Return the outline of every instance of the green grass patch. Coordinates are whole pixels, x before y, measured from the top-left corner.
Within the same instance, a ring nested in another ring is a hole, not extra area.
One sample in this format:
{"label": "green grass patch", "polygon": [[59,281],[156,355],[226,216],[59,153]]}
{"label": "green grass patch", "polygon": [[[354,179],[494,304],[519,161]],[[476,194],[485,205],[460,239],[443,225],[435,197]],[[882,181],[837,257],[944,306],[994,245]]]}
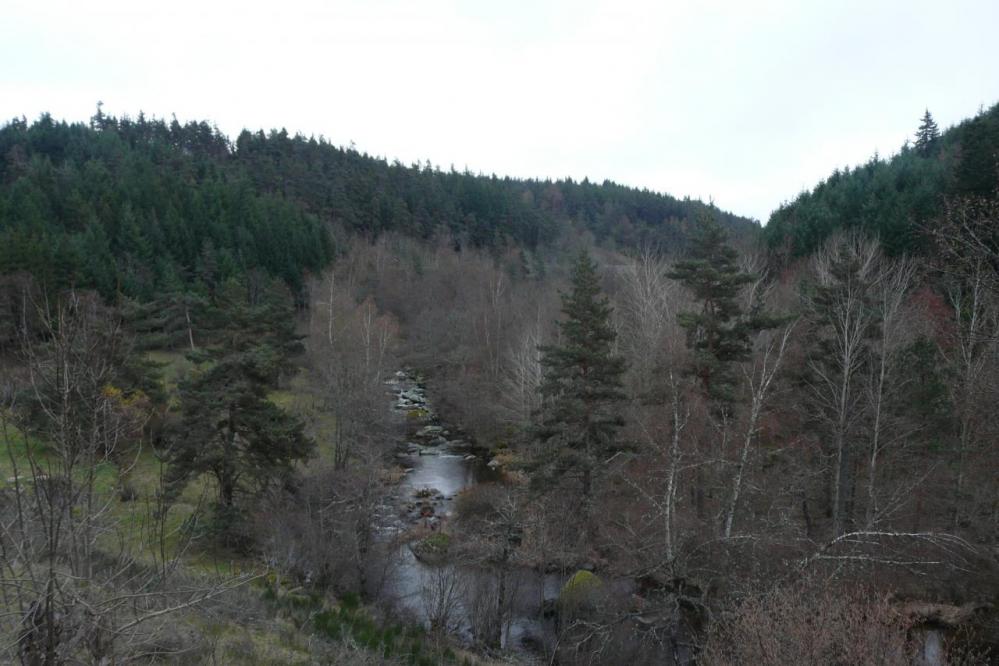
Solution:
{"label": "green grass patch", "polygon": [[288,380],[283,388],[268,393],[268,399],[277,406],[303,420],[306,426],[306,432],[315,440],[317,447],[317,456],[322,460],[333,460],[335,452],[336,418],[327,410],[322,389],[308,373],[301,370]]}

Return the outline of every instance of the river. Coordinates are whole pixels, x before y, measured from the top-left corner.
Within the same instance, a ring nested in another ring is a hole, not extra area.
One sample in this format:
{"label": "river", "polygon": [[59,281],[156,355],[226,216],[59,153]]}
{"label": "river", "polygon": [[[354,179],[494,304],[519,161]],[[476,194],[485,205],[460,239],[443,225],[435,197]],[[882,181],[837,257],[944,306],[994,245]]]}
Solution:
{"label": "river", "polygon": [[[410,436],[400,443],[395,458],[407,472],[389,495],[379,530],[388,538],[394,538],[417,526],[449,530],[455,498],[461,491],[477,484],[499,480],[499,473],[489,467],[485,452],[455,438],[437,422],[423,388],[411,374],[399,372],[389,383],[394,399],[393,407],[400,419],[408,420]],[[506,651],[532,653],[554,636],[554,621],[542,616],[542,609],[556,600],[564,578],[556,574],[541,574],[520,567],[509,575],[508,588],[511,594],[511,612],[503,628],[501,644]],[[477,577],[488,575],[474,567],[427,563],[417,559],[407,543],[397,546],[390,573],[381,591],[381,599],[398,610],[412,615],[429,627],[430,612],[443,576],[457,573],[463,587],[470,589]],[[473,642],[470,612],[465,594],[456,593],[451,631],[465,643]]]}

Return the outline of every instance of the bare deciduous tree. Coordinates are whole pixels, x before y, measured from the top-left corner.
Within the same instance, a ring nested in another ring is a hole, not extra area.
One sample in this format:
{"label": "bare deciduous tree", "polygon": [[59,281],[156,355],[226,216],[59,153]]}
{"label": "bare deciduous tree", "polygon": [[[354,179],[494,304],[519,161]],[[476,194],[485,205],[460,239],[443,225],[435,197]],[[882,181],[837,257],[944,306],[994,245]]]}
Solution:
{"label": "bare deciduous tree", "polygon": [[833,237],[812,260],[812,271],[815,287],[807,302],[823,334],[821,347],[816,348],[809,363],[812,378],[810,387],[828,436],[832,459],[831,494],[832,531],[836,534],[841,533],[852,518],[851,490],[854,479],[852,472],[856,433],[862,416],[860,381],[862,372],[868,359],[867,343],[877,322],[875,312],[870,306],[872,286],[877,283],[880,253],[877,244],[857,234]]}

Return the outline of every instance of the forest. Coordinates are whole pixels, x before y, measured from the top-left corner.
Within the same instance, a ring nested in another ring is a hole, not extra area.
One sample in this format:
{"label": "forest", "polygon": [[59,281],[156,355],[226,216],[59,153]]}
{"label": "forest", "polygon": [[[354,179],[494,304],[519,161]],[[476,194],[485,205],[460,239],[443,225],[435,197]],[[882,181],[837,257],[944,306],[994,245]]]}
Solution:
{"label": "forest", "polygon": [[774,251],[796,257],[814,252],[828,236],[841,229],[861,229],[866,235],[879,237],[889,255],[924,254],[932,251],[927,232],[944,213],[947,202],[966,197],[994,198],[999,175],[999,108],[998,104],[942,132],[927,109],[910,143],[906,142],[897,153],[886,159],[876,154],[866,163],[853,169],[837,169],[810,192],[805,192],[773,213],[764,231],[767,245]]}
{"label": "forest", "polygon": [[232,142],[210,124],[95,115],[86,123],[14,119],[0,134],[0,662],[27,664],[707,664],[999,664],[999,481],[999,105],[941,133],[928,110],[900,152],[833,175],[775,212],[765,227],[708,203],[605,183],[523,180],[390,162],[318,138],[244,131]]}

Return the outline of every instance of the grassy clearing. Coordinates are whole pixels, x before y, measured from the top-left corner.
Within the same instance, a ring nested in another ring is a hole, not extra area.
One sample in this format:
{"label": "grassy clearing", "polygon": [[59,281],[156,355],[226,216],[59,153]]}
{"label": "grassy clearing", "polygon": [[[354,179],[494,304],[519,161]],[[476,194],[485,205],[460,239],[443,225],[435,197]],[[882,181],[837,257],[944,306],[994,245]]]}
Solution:
{"label": "grassy clearing", "polygon": [[[165,466],[148,444],[137,443],[126,463],[127,479],[135,494],[131,501],[121,501],[119,467],[108,461],[97,466],[94,486],[100,505],[106,507],[108,529],[99,538],[98,547],[110,553],[126,550],[137,564],[153,567],[162,566],[164,559],[178,558],[179,567],[175,575],[193,580],[222,575],[259,574],[261,578],[251,585],[232,592],[225,604],[234,615],[195,608],[175,614],[170,624],[183,651],[178,663],[289,664],[337,663],[396,663],[420,666],[445,663],[475,663],[433,646],[421,628],[381,624],[353,598],[338,602],[278,583],[278,577],[258,560],[225,552],[197,538],[199,521],[205,520],[216,493],[214,481],[206,475],[189,483],[171,505],[162,522],[156,521]],[[325,411],[321,391],[306,372],[301,370],[280,389],[269,394],[270,401],[303,419],[318,445],[317,457],[331,459],[336,420]],[[29,481],[31,455],[42,469],[57,459],[45,443],[32,439],[8,423],[0,435],[0,489],[7,486],[16,469],[23,484]],[[147,357],[159,364],[170,404],[176,404],[178,384],[193,367],[182,352],[151,352]]]}
{"label": "grassy clearing", "polygon": [[268,395],[268,399],[279,407],[303,420],[306,425],[306,431],[315,441],[317,446],[316,455],[321,460],[332,460],[334,456],[336,419],[326,408],[326,402],[322,394],[322,390],[306,370],[301,369],[288,380],[282,389],[271,391]]}

